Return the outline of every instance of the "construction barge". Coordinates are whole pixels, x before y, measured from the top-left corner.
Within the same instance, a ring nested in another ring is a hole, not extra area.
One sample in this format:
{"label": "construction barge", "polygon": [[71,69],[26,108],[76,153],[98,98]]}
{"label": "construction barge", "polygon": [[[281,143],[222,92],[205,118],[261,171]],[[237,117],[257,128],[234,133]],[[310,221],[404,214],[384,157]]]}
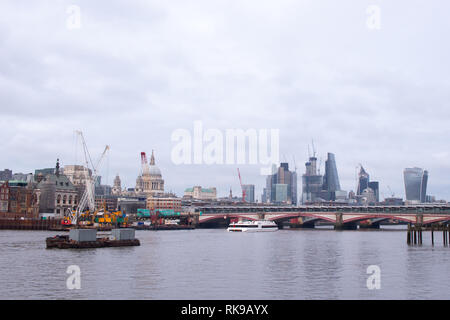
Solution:
{"label": "construction barge", "polygon": [[94,248],[115,247],[136,246],[140,246],[140,240],[135,238],[135,229],[115,229],[111,230],[111,236],[107,237],[97,238],[97,229],[70,229],[69,235],[58,235],[46,238],[46,248],[49,249],[53,248],[64,249],[87,249]]}

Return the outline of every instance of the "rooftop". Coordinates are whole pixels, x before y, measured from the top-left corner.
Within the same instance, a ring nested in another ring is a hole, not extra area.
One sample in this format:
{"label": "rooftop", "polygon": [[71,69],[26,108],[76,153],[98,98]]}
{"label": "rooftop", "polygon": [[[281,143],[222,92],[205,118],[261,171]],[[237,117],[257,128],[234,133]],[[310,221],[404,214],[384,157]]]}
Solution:
{"label": "rooftop", "polygon": [[[214,190],[210,188],[201,188],[201,192],[208,193],[214,193]],[[187,188],[186,187],[185,192],[193,192],[193,189],[195,188]]]}

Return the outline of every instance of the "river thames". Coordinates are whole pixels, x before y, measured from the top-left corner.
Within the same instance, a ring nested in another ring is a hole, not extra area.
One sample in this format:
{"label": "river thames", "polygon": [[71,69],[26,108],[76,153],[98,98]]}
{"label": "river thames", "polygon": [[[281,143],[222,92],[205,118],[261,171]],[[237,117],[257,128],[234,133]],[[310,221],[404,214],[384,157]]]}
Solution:
{"label": "river thames", "polygon": [[[0,231],[0,299],[233,299],[450,299],[450,248],[443,247],[441,233],[435,233],[437,243],[432,248],[429,233],[424,233],[424,245],[411,247],[406,244],[406,232],[398,228],[372,231],[296,230],[287,229],[269,233],[229,233],[222,229],[203,229],[180,231],[136,231],[136,237],[142,242],[140,247],[105,248],[82,250],[45,249],[45,238],[59,233],[42,231]],[[66,272],[69,265],[78,265],[81,271],[81,289],[67,290],[66,281],[69,276]],[[369,290],[367,286],[367,268],[373,265],[380,267],[380,288]]]}

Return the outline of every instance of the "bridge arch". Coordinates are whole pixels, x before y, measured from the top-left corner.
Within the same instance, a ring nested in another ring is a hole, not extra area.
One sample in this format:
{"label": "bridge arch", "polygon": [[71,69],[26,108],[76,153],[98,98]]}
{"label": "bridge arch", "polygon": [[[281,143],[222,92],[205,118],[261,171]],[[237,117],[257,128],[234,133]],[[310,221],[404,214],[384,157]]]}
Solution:
{"label": "bridge arch", "polygon": [[251,220],[258,220],[258,215],[246,214],[238,214],[229,213],[225,214],[207,214],[200,216],[199,217],[199,224],[207,223],[211,223],[211,222],[224,220],[236,218],[238,219]]}
{"label": "bridge arch", "polygon": [[433,217],[429,219],[424,215],[423,220],[423,225],[428,225],[433,223],[440,222],[450,221],[450,217],[440,216],[442,217]]}
{"label": "bridge arch", "polygon": [[322,214],[324,215],[314,213],[304,212],[288,212],[290,213],[277,214],[273,214],[273,216],[270,216],[265,219],[272,221],[279,222],[290,219],[302,217],[303,218],[311,218],[306,223],[310,224],[317,221],[322,220],[327,222],[336,223],[336,218],[335,214]]}

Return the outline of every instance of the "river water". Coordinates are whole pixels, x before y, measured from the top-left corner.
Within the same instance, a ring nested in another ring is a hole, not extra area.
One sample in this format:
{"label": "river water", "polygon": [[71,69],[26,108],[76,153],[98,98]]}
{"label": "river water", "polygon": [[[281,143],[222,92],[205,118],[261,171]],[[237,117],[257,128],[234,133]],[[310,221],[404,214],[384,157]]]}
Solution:
{"label": "river water", "polygon": [[[142,242],[140,247],[106,248],[82,250],[45,249],[45,238],[58,232],[34,231],[12,231],[0,230],[0,299],[450,299],[450,248],[442,246],[442,233],[435,233],[436,244],[432,247],[429,233],[424,233],[424,245],[413,247],[407,246],[405,231],[387,229],[374,231],[296,230],[287,229],[266,233],[229,233],[222,229],[200,229],[181,231],[137,231],[136,236]],[[81,289],[67,290],[66,281],[69,276],[66,272],[69,265],[79,265],[81,272]],[[372,265],[378,266],[380,271],[380,288],[369,290],[367,286],[367,268]]]}

